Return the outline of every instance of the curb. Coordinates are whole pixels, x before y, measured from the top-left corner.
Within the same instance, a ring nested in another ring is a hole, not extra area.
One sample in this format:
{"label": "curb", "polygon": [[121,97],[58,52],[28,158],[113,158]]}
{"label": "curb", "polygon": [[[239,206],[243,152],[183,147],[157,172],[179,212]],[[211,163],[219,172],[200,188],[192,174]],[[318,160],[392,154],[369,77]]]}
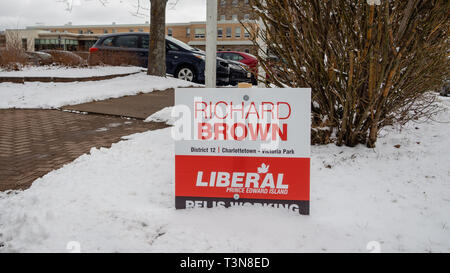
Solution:
{"label": "curb", "polygon": [[70,82],[78,82],[97,81],[106,80],[121,77],[125,77],[131,75],[137,74],[142,72],[135,72],[131,73],[119,74],[100,76],[86,77],[0,77],[0,83],[6,82],[13,83],[19,83],[23,84],[26,82],[61,82],[65,83]]}

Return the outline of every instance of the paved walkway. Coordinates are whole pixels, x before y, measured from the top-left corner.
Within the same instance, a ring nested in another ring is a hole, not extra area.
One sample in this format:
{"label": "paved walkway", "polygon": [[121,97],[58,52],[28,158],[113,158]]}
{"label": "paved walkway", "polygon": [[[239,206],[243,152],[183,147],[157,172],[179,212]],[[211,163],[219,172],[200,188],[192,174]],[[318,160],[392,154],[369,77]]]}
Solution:
{"label": "paved walkway", "polygon": [[0,191],[12,189],[27,189],[33,181],[51,171],[71,162],[81,155],[88,152],[93,147],[110,147],[112,143],[118,142],[122,136],[166,127],[166,124],[154,123],[145,123],[139,120],[130,120],[117,117],[102,115],[85,115],[53,110],[19,110],[9,109],[0,111]]}
{"label": "paved walkway", "polygon": [[119,98],[106,100],[63,107],[64,110],[71,110],[83,112],[121,116],[131,117],[139,119],[144,119],[156,112],[166,107],[174,105],[174,89],[168,89],[163,91],[156,91],[149,93],[132,96],[127,96]]}

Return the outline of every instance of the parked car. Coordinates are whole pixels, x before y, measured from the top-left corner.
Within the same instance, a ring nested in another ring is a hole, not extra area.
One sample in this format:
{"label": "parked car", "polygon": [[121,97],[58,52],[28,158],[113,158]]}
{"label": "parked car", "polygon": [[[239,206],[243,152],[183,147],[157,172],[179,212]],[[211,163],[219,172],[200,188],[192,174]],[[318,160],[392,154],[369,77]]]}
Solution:
{"label": "parked car", "polygon": [[251,54],[243,52],[233,51],[217,51],[217,56],[226,60],[232,60],[230,61],[240,62],[250,67],[251,70],[257,72],[258,66],[258,61],[256,57]]}
{"label": "parked car", "polygon": [[[182,42],[172,37],[166,36],[166,73],[172,75],[177,78],[189,81],[197,82],[201,83],[205,81],[205,53]],[[129,56],[124,59],[129,59],[131,57],[135,60],[137,65],[148,68],[148,57],[149,37],[148,33],[122,33],[120,34],[111,34],[101,36],[90,50],[89,62],[101,55],[113,58],[124,53]],[[225,85],[229,84],[230,76],[230,66],[228,62],[221,58],[217,58],[217,85]]]}
{"label": "parked car", "polygon": [[239,62],[246,65],[249,69],[248,70],[252,73],[251,80],[252,84],[257,84],[258,66],[258,62],[257,58],[253,55],[249,53],[242,52],[236,51],[217,51],[217,56],[226,60],[231,61]]}
{"label": "parked car", "polygon": [[46,53],[44,52],[37,51],[33,52],[26,52],[27,57],[29,62],[34,64],[35,65],[49,65],[53,63],[53,59],[51,54]]}
{"label": "parked car", "polygon": [[252,83],[253,78],[252,77],[253,75],[250,69],[250,67],[242,63],[228,60],[230,64],[230,85],[236,85],[240,82],[245,82]]}

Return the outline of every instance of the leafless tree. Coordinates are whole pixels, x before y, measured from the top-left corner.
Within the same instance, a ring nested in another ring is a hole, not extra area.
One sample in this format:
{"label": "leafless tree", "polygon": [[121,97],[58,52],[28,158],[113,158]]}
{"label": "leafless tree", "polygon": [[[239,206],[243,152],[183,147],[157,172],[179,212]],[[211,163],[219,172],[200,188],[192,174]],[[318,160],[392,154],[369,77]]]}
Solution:
{"label": "leafless tree", "polygon": [[148,69],[147,74],[152,75],[166,77],[166,55],[165,32],[165,24],[166,14],[167,0],[150,0],[151,4],[150,19],[150,38],[148,60]]}
{"label": "leafless tree", "polygon": [[167,0],[150,0],[150,9],[144,7],[141,0],[137,0],[136,11],[136,15],[140,16],[144,14],[150,10],[150,38],[148,60],[148,69],[147,74],[150,75],[160,76],[164,77],[166,74],[166,58],[165,35],[165,30],[166,10],[168,5],[170,9],[174,9],[179,0],[175,0],[170,2]]}
{"label": "leafless tree", "polygon": [[[260,63],[266,72],[271,83],[280,87],[312,87],[313,143],[335,142],[339,145],[356,146],[359,142],[374,148],[379,130],[384,126],[397,122],[404,123],[430,114],[435,110],[433,102],[435,98],[428,91],[437,89],[450,74],[449,44],[450,40],[450,0],[386,0],[376,1],[358,0],[250,0],[254,12],[260,17],[267,31],[263,32],[256,30],[257,34],[252,38],[256,46],[259,36],[268,46],[268,53],[277,57],[279,61],[259,56]],[[378,1],[380,5],[374,5]]]}
{"label": "leafless tree", "polygon": [[[163,78],[166,74],[165,33],[166,8],[173,9],[180,0],[167,1],[169,0],[134,0],[135,2],[133,6],[135,9],[132,14],[139,17],[150,17],[150,38],[148,60],[148,75],[163,76]],[[74,0],[58,0],[66,4],[66,9],[70,11],[72,10],[74,4]],[[97,0],[103,5],[107,5],[109,0]],[[145,1],[149,1],[150,8],[145,3]]]}

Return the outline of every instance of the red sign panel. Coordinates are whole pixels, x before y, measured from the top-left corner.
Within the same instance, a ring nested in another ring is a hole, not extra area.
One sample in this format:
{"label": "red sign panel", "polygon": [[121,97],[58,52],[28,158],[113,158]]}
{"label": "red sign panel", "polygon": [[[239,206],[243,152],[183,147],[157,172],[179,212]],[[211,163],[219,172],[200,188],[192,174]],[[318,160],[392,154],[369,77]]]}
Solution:
{"label": "red sign panel", "polygon": [[184,181],[176,184],[175,194],[177,199],[176,208],[181,209],[188,207],[204,207],[241,205],[244,203],[265,203],[270,206],[279,205],[304,214],[308,214],[309,208],[309,196],[310,158],[282,158],[242,157],[198,156],[176,156],[175,160],[176,168],[176,181]]}

